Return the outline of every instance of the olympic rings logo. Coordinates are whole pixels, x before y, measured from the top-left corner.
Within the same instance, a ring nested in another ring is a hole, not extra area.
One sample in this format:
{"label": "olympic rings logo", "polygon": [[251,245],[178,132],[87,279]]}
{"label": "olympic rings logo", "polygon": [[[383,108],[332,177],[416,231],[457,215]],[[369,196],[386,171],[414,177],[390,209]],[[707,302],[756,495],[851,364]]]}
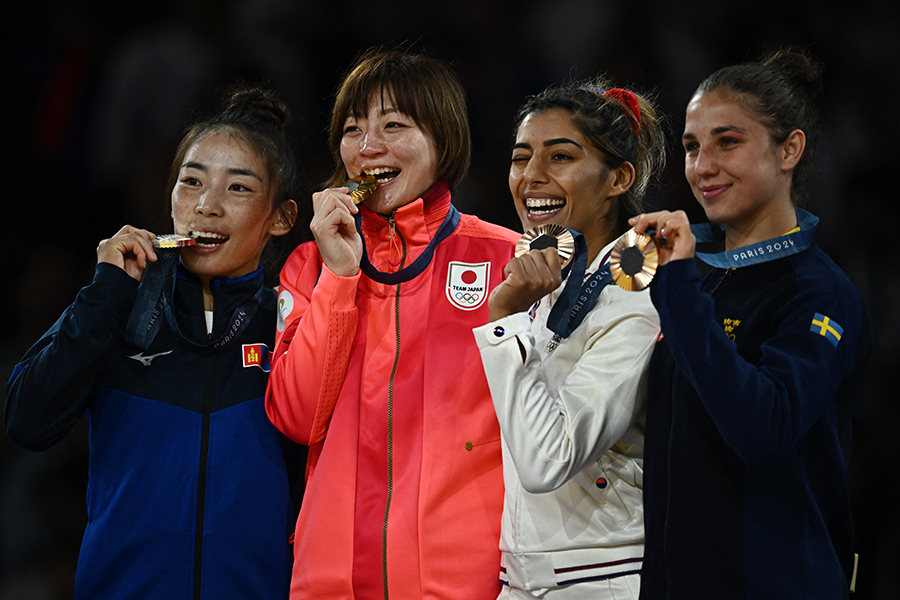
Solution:
{"label": "olympic rings logo", "polygon": [[478,302],[481,296],[476,293],[460,292],[456,292],[454,296],[455,296],[456,300],[463,304],[474,304]]}

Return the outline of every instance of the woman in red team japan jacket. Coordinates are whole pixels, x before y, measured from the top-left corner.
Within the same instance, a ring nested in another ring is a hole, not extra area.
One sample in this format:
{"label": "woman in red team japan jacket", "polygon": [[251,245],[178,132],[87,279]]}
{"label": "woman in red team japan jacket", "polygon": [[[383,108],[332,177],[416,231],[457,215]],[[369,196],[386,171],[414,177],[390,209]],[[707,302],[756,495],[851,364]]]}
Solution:
{"label": "woman in red team japan jacket", "polygon": [[[282,269],[279,301],[280,315],[273,369],[267,394],[267,413],[275,425],[291,439],[310,446],[305,495],[296,530],[291,598],[496,598],[498,594],[499,537],[503,490],[499,428],[471,328],[488,321],[487,292],[501,282],[504,265],[512,258],[517,234],[455,211],[450,194],[468,169],[471,147],[464,93],[456,76],[442,63],[427,56],[373,50],[362,56],[340,85],[331,117],[330,146],[337,167],[328,188],[313,195],[314,215],[311,225],[315,240],[297,248]],[[376,177],[377,189],[358,206],[344,181],[363,175]]]}

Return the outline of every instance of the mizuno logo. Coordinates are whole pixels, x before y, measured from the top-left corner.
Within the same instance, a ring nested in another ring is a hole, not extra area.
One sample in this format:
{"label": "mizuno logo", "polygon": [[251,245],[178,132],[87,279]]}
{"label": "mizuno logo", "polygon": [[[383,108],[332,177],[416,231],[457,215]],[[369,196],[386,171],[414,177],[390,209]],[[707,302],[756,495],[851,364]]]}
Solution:
{"label": "mizuno logo", "polygon": [[172,349],[170,351],[158,353],[153,355],[147,356],[143,356],[143,353],[136,354],[128,357],[129,358],[136,360],[142,363],[144,366],[149,367],[151,366],[151,362],[154,358],[172,353]]}

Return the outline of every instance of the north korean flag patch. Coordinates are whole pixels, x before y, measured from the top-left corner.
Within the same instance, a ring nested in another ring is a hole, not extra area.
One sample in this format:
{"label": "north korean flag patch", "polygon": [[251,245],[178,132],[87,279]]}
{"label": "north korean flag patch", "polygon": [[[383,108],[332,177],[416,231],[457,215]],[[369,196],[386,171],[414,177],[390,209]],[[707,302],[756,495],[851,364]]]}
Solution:
{"label": "north korean flag patch", "polygon": [[246,368],[255,366],[266,372],[270,372],[269,349],[265,344],[244,344],[242,347],[242,353],[243,367]]}

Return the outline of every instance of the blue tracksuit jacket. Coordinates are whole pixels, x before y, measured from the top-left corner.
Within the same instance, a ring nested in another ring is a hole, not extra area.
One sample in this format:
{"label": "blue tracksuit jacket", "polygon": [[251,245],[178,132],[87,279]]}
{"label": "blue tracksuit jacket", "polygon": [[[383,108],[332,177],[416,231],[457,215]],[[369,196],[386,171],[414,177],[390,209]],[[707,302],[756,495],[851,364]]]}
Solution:
{"label": "blue tracksuit jacket", "polygon": [[674,261],[661,268],[651,286],[651,296],[659,311],[664,339],[658,343],[649,370],[644,477],[646,542],[641,597],[652,600],[712,598],[818,600],[847,598],[855,558],[847,476],[851,439],[851,418],[872,351],[872,337],[858,293],[842,271],[814,245],[795,255],[731,270],[713,269],[702,281],[691,260]]}
{"label": "blue tracksuit jacket", "polygon": [[8,381],[5,423],[10,439],[31,450],[42,450],[62,439],[84,412],[90,423],[90,456],[87,501],[88,520],[76,573],[75,598],[160,598],[287,598],[291,571],[290,537],[295,523],[287,468],[297,450],[267,421],[263,399],[268,375],[267,348],[272,346],[275,329],[275,293],[262,286],[262,270],[235,280],[214,280],[215,310],[213,335],[207,335],[199,281],[180,269],[170,299],[177,327],[161,312],[162,323],[150,346],[143,350],[129,341],[125,327],[137,294],[138,283],[114,265],[98,264],[94,278],[51,329],[29,350]]}

